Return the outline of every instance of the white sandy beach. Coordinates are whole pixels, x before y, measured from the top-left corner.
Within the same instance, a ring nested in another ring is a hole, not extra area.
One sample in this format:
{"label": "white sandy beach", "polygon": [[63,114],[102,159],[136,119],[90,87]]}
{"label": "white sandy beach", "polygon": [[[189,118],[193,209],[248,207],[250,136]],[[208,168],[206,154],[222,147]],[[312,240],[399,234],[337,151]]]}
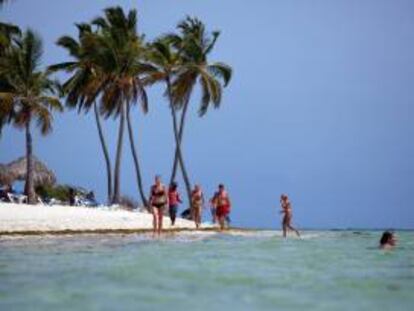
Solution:
{"label": "white sandy beach", "polygon": [[[43,233],[52,232],[56,233],[68,231],[75,232],[99,231],[148,230],[152,229],[152,215],[147,213],[139,212],[134,212],[118,209],[109,209],[78,207],[55,205],[51,206],[41,205],[31,205],[7,203],[0,203],[0,234],[15,233]],[[171,228],[169,218],[165,216],[163,224],[165,229],[195,229],[194,222],[183,219],[177,218],[175,226]]]}

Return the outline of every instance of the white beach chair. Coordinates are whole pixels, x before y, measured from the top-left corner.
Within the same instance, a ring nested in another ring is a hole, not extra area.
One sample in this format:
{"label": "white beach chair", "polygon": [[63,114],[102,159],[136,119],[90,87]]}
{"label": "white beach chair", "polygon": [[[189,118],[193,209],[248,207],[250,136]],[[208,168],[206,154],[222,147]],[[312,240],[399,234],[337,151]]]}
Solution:
{"label": "white beach chair", "polygon": [[8,199],[9,197],[10,202],[20,204],[26,203],[27,201],[27,196],[22,194],[18,194],[18,195],[11,193],[7,193]]}

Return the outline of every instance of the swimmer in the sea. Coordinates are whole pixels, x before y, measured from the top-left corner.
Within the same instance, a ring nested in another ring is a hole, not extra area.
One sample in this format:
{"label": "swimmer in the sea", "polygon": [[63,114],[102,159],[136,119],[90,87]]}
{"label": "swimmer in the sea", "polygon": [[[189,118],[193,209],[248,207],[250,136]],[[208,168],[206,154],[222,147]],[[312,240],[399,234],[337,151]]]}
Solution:
{"label": "swimmer in the sea", "polygon": [[394,233],[387,231],[383,232],[383,233],[379,243],[379,247],[382,249],[393,249],[396,245],[396,239]]}

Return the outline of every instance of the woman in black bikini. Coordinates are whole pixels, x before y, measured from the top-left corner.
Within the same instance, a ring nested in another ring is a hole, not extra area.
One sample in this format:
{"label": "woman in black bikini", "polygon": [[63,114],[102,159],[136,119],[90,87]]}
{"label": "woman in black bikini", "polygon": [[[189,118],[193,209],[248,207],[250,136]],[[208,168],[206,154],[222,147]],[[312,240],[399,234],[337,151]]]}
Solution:
{"label": "woman in black bikini", "polygon": [[154,236],[157,232],[159,236],[161,234],[163,218],[163,213],[165,206],[168,206],[168,193],[165,186],[161,182],[160,176],[155,176],[155,184],[151,188],[150,198],[149,202],[151,206],[153,217],[153,228]]}

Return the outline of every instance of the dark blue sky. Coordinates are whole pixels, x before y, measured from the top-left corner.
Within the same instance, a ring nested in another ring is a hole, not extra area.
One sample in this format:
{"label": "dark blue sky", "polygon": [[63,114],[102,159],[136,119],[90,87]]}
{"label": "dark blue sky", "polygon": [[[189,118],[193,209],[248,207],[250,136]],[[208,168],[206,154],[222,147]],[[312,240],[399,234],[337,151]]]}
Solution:
{"label": "dark blue sky", "polygon": [[[126,8],[137,8],[139,13],[139,27],[148,39],[169,31],[186,15],[195,15],[202,19],[209,29],[219,29],[223,32],[210,59],[227,62],[234,67],[234,78],[225,92],[220,110],[212,110],[201,120],[196,114],[200,97],[197,91],[192,98],[192,109],[185,137],[185,155],[193,182],[200,182],[209,196],[218,182],[225,182],[234,201],[233,219],[237,225],[278,227],[280,221],[277,211],[280,192],[290,194],[295,216],[294,221],[300,227],[397,227],[414,228],[414,121],[414,2],[410,0],[264,1],[217,0],[207,1],[172,0],[168,1],[77,1],[16,0],[5,6],[0,14],[1,20],[13,22],[23,27],[30,26],[42,35],[45,45],[45,65],[68,59],[65,51],[53,44],[63,34],[77,34],[73,23],[87,21],[100,14],[103,7],[118,4]],[[93,117],[69,111],[61,116],[56,116],[54,132],[48,137],[35,136],[35,153],[55,170],[60,182],[74,184],[94,189],[102,200],[105,194],[105,171]],[[169,112],[160,87],[150,88],[150,112],[144,117],[138,109],[133,112],[135,133],[140,153],[146,187],[150,185],[154,174],[159,173],[168,179],[172,160],[173,140]],[[24,154],[24,133],[13,129],[6,129],[0,141],[0,162],[8,162]],[[122,172],[122,189],[125,194],[138,198],[129,145],[125,144]],[[117,128],[116,123],[110,120],[104,124],[113,157]]]}

